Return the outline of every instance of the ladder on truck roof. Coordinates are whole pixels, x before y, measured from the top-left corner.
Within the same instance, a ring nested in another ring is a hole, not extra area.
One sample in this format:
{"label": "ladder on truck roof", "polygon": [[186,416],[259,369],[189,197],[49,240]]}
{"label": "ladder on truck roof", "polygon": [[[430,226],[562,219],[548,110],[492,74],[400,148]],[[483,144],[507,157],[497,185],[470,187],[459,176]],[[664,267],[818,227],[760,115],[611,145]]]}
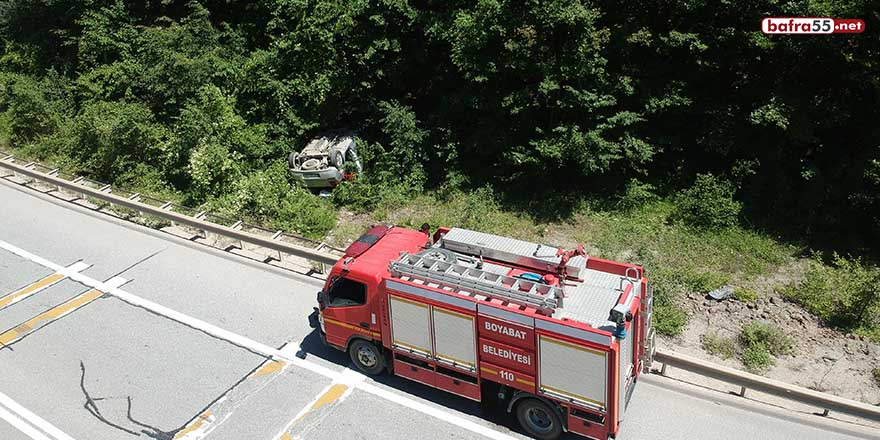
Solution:
{"label": "ladder on truck roof", "polygon": [[470,255],[488,258],[538,270],[555,273],[561,269],[559,265],[565,265],[566,274],[579,279],[586,266],[587,256],[575,255],[564,261],[561,251],[558,247],[545,245],[461,228],[452,228],[442,236],[439,242],[441,248]]}
{"label": "ladder on truck roof", "polygon": [[561,307],[564,294],[562,288],[528,280],[494,273],[476,268],[423,255],[404,252],[398,260],[390,262],[389,269],[393,276],[398,277],[406,276],[426,284],[435,284],[442,288],[449,288],[504,301],[522,306],[536,308],[550,317],[557,307]]}

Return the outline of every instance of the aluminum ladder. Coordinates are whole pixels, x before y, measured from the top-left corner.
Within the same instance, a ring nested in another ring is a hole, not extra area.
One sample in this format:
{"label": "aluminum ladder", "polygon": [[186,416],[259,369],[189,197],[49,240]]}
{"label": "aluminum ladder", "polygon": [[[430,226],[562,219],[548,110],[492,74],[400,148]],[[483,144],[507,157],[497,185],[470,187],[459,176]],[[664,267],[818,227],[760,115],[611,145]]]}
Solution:
{"label": "aluminum ladder", "polygon": [[518,278],[494,273],[456,263],[433,258],[426,255],[421,255],[404,252],[397,261],[392,261],[389,265],[390,272],[397,277],[407,276],[424,284],[435,284],[442,288],[448,288],[504,301],[523,306],[535,308],[550,317],[557,308],[562,306],[562,299],[564,295],[562,288]]}

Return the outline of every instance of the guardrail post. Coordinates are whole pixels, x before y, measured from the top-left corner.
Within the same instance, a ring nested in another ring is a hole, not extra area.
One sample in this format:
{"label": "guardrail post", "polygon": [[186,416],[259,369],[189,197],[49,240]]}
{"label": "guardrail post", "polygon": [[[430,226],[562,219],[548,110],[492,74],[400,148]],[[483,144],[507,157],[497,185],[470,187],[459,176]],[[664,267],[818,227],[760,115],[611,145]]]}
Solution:
{"label": "guardrail post", "polygon": [[[242,229],[243,221],[239,220],[233,224],[230,228],[236,230],[240,230]],[[238,248],[242,250],[244,250],[243,241],[239,239],[239,244]]]}
{"label": "guardrail post", "polygon": [[829,411],[828,409],[824,409],[822,414],[820,414],[824,417],[827,417],[829,415]]}
{"label": "guardrail post", "polygon": [[[279,230],[270,238],[273,240],[280,240],[283,234],[283,230]],[[279,250],[277,251],[278,255],[278,261],[281,262],[283,261],[282,256],[282,252]]]}
{"label": "guardrail post", "polygon": [[740,391],[738,394],[740,397],[745,397],[747,388],[743,386],[741,386]]}
{"label": "guardrail post", "polygon": [[[84,176],[76,176],[70,183],[78,185],[79,183],[80,182],[84,180]],[[79,196],[77,197],[81,200],[85,199],[85,194],[82,192],[74,192],[74,195]]]}
{"label": "guardrail post", "polygon": [[661,376],[665,376],[666,375],[667,365],[666,363],[663,363],[661,368],[660,373]]}

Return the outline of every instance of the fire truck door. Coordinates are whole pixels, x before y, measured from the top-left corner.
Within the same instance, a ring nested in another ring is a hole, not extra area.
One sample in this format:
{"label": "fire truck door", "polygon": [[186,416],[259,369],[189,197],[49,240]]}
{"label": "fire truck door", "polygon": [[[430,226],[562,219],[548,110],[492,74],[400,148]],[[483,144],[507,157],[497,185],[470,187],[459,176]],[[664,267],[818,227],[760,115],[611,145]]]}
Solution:
{"label": "fire truck door", "polygon": [[367,284],[346,276],[333,281],[324,295],[326,306],[322,312],[321,317],[323,321],[327,342],[338,347],[344,347],[351,336],[356,335],[364,336],[371,339],[379,334],[375,329],[377,325],[372,312],[372,305],[368,303]]}

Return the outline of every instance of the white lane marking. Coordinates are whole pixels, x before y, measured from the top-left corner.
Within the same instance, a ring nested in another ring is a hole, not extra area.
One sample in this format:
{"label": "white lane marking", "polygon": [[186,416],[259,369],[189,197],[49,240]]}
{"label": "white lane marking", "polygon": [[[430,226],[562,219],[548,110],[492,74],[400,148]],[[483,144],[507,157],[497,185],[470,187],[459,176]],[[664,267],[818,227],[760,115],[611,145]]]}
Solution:
{"label": "white lane marking", "polygon": [[74,272],[78,273],[82,271],[91,267],[91,265],[83,262],[79,261],[67,267],[66,269],[72,272]]}
{"label": "white lane marking", "polygon": [[[113,287],[82,274],[71,273],[68,277],[84,285],[101,290],[125,302],[143,308],[170,319],[199,330],[218,338],[268,357],[289,361],[295,365],[333,380],[337,380],[345,375],[360,374],[347,368],[340,372],[289,354],[297,352],[299,348],[297,344],[289,344],[283,351],[245,337],[124,291],[118,288],[106,290],[100,287]],[[408,397],[394,393],[362,380],[353,386],[376,396],[401,405],[494,440],[513,440],[513,437],[449,412],[428,405]],[[0,247],[22,257],[61,273],[70,273],[64,267],[24,250],[4,241],[0,240]]]}
{"label": "white lane marking", "polygon": [[40,417],[25,408],[1,392],[0,393],[0,416],[5,420],[27,435],[36,440],[73,440],[73,438]]}
{"label": "white lane marking", "polygon": [[0,407],[0,418],[6,421],[15,428],[32,439],[39,440],[52,440],[41,432],[1,406]]}
{"label": "white lane marking", "polygon": [[35,440],[52,440],[44,434],[14,414],[8,411],[4,407],[0,406],[0,419],[5,420],[16,429],[20,431],[25,435]]}
{"label": "white lane marking", "polygon": [[109,293],[113,290],[118,288],[129,282],[129,280],[118,276],[114,276],[114,277],[94,287],[96,289],[105,293]]}
{"label": "white lane marking", "polygon": [[[66,275],[55,272],[33,283],[7,295],[0,297],[0,310],[4,309],[24,299],[32,296],[59,283],[65,279]],[[78,261],[65,268],[74,272],[79,272],[90,267],[91,265]]]}

